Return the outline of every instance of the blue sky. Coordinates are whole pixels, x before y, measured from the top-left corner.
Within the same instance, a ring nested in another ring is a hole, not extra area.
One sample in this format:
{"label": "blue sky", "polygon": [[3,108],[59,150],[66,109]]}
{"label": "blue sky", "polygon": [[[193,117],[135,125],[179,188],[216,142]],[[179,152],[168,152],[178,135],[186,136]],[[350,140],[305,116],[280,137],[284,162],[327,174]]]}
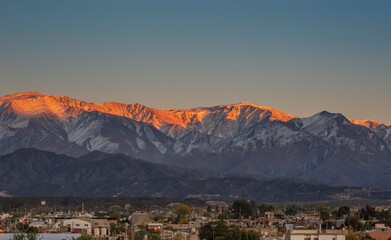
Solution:
{"label": "blue sky", "polygon": [[391,1],[336,0],[332,1],[232,1],[228,0],[220,1],[207,0],[193,1],[180,0],[176,1],[121,1],[80,0],[54,1],[6,1],[0,0],[0,95],[16,92],[34,90],[49,94],[64,95],[95,102],[116,101],[129,103],[136,102],[159,108],[182,108],[248,101],[280,109],[286,112],[300,116],[308,116],[320,111],[342,112],[348,117],[358,119],[372,119],[391,124],[391,112],[389,107],[391,98]]}

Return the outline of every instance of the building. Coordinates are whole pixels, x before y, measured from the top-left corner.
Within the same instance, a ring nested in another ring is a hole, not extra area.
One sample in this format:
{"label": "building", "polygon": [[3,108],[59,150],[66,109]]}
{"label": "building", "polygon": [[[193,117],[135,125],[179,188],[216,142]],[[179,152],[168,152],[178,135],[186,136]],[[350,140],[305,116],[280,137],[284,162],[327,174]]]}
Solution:
{"label": "building", "polygon": [[87,219],[85,220],[91,223],[91,227],[92,233],[94,236],[105,236],[109,235],[110,225],[108,220],[106,219]]}
{"label": "building", "polygon": [[163,229],[163,224],[159,223],[149,223],[147,226],[148,230],[157,231],[161,231],[159,230]]}
{"label": "building", "polygon": [[133,213],[131,217],[132,223],[132,227],[135,227],[139,225],[147,225],[149,222],[149,216],[147,212],[141,211],[137,211]]}
{"label": "building", "polygon": [[55,229],[59,232],[78,233],[82,234],[86,234],[96,236],[107,236],[109,233],[110,226],[108,220],[106,219],[91,219],[88,218],[84,219],[66,219],[58,221],[55,225]]}
{"label": "building", "polygon": [[91,222],[87,221],[83,219],[65,219],[58,221],[55,225],[55,229],[59,232],[66,233],[64,232],[73,233],[88,234],[92,234],[92,229]]}
{"label": "building", "polygon": [[47,222],[43,221],[31,221],[29,225],[29,227],[33,227],[37,228],[39,232],[44,232],[48,230],[49,226],[49,224]]}
{"label": "building", "polygon": [[326,229],[328,230],[288,230],[285,236],[285,240],[345,240],[346,235],[348,234],[348,230],[330,230]]}

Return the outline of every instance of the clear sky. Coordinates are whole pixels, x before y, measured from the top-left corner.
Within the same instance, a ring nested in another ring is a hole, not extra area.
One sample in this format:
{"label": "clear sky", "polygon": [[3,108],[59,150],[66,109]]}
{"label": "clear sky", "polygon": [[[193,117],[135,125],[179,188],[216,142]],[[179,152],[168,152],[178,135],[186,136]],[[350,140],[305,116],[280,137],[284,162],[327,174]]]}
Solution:
{"label": "clear sky", "polygon": [[373,119],[391,125],[391,1],[331,0],[316,1],[288,0],[253,1],[207,0],[155,0],[144,0],[136,1],[112,0],[16,1],[0,0],[0,95],[33,90],[55,95],[67,95],[74,98],[97,102],[116,101],[127,103],[139,102],[145,105],[158,108],[183,108],[249,101],[259,105],[265,105],[302,117],[311,115],[323,110],[342,113],[349,118],[360,119]]}

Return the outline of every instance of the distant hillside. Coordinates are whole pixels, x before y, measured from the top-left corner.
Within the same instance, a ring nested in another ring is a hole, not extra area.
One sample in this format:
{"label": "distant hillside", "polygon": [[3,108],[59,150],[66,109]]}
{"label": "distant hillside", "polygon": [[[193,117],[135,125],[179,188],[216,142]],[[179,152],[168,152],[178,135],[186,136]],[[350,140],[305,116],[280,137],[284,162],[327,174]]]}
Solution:
{"label": "distant hillside", "polygon": [[[379,191],[371,191],[372,195],[365,193],[359,189],[340,187],[329,187],[321,185],[316,185],[290,180],[280,180],[262,181],[244,177],[225,177],[212,172],[192,170],[137,160],[125,155],[117,154],[107,154],[99,152],[93,152],[79,158],[75,158],[34,149],[22,149],[13,153],[0,157],[0,191],[4,191],[14,196],[96,196],[109,197],[114,196],[151,197],[174,197],[178,198],[193,197],[212,197],[226,199],[232,199],[239,196],[260,201],[310,200],[333,199],[343,196],[352,198],[363,197],[387,198],[391,196],[389,192]],[[354,195],[348,195],[354,191]]]}

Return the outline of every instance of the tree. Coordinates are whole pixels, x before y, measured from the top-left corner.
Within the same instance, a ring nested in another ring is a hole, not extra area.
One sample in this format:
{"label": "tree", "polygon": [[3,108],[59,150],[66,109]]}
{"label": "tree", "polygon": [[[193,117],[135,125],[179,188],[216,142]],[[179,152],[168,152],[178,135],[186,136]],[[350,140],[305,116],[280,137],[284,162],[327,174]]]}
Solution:
{"label": "tree", "polygon": [[346,225],[355,230],[356,231],[360,230],[362,227],[362,225],[358,216],[348,216],[345,220],[345,225]]}
{"label": "tree", "polygon": [[92,240],[92,236],[91,236],[84,234],[79,237],[75,239],[76,238],[72,238],[72,239],[79,240]]}
{"label": "tree", "polygon": [[38,236],[37,237],[37,233],[16,233],[12,236],[11,240],[37,240]]}
{"label": "tree", "polygon": [[375,208],[368,205],[366,205],[366,207],[361,209],[361,218],[363,218],[365,220],[369,220],[374,217],[375,217],[376,213]]}
{"label": "tree", "polygon": [[350,207],[346,206],[341,206],[343,207],[339,207],[336,213],[336,217],[338,218],[342,218],[346,216],[350,215]]}
{"label": "tree", "polygon": [[25,235],[22,233],[17,233],[13,234],[13,235],[11,239],[12,240],[24,240],[25,239]]}
{"label": "tree", "polygon": [[27,228],[26,233],[33,233],[37,234],[39,232],[38,229],[38,228],[32,226]]}
{"label": "tree", "polygon": [[135,233],[134,239],[137,240],[143,240],[145,235],[147,235],[147,232],[143,229],[141,229]]}
{"label": "tree", "polygon": [[117,220],[121,218],[121,213],[117,211],[112,211],[114,212],[110,212],[109,215],[110,218],[117,219]]}
{"label": "tree", "polygon": [[329,219],[330,217],[330,208],[329,206],[325,204],[322,204],[317,206],[317,210],[319,213],[320,218],[323,222]]}
{"label": "tree", "polygon": [[224,235],[222,234],[227,231],[227,226],[223,223],[225,222],[209,222],[201,227],[199,230],[199,235],[200,239],[213,240],[215,237]]}
{"label": "tree", "polygon": [[25,232],[29,226],[27,225],[29,224],[24,224],[20,222],[19,221],[16,225],[16,228],[21,232]]}
{"label": "tree", "polygon": [[274,207],[270,205],[268,206],[264,204],[263,204],[258,207],[258,208],[260,216],[264,216],[266,212],[269,212],[274,211]]}
{"label": "tree", "polygon": [[235,200],[232,206],[235,218],[239,218],[244,217],[246,218],[252,216],[252,209],[251,204],[246,200],[242,199],[239,199]]}
{"label": "tree", "polygon": [[226,240],[256,240],[260,239],[260,235],[256,232],[252,231],[243,230],[237,226],[229,226],[229,227],[223,222],[209,222],[209,223],[205,225],[200,228],[199,233],[200,239],[211,240],[219,240],[217,239]]}
{"label": "tree", "polygon": [[361,240],[359,235],[352,233],[354,232],[348,231],[350,232],[346,235],[345,240]]}
{"label": "tree", "polygon": [[177,206],[176,211],[177,217],[176,222],[180,224],[185,224],[189,222],[189,215],[191,214],[192,210],[190,206],[185,204],[181,204]]}
{"label": "tree", "polygon": [[111,236],[115,236],[120,233],[120,229],[118,225],[116,224],[111,223],[110,226],[110,234]]}
{"label": "tree", "polygon": [[212,207],[210,206],[207,207],[207,212],[210,213],[212,212]]}
{"label": "tree", "polygon": [[26,235],[26,239],[29,240],[37,240],[37,233],[33,232],[28,233]]}
{"label": "tree", "polygon": [[174,240],[182,240],[182,238],[183,238],[181,233],[179,233],[175,235]]}
{"label": "tree", "polygon": [[285,211],[286,216],[287,215],[291,215],[291,216],[295,215],[299,212],[299,208],[295,205],[288,205],[288,206]]}

